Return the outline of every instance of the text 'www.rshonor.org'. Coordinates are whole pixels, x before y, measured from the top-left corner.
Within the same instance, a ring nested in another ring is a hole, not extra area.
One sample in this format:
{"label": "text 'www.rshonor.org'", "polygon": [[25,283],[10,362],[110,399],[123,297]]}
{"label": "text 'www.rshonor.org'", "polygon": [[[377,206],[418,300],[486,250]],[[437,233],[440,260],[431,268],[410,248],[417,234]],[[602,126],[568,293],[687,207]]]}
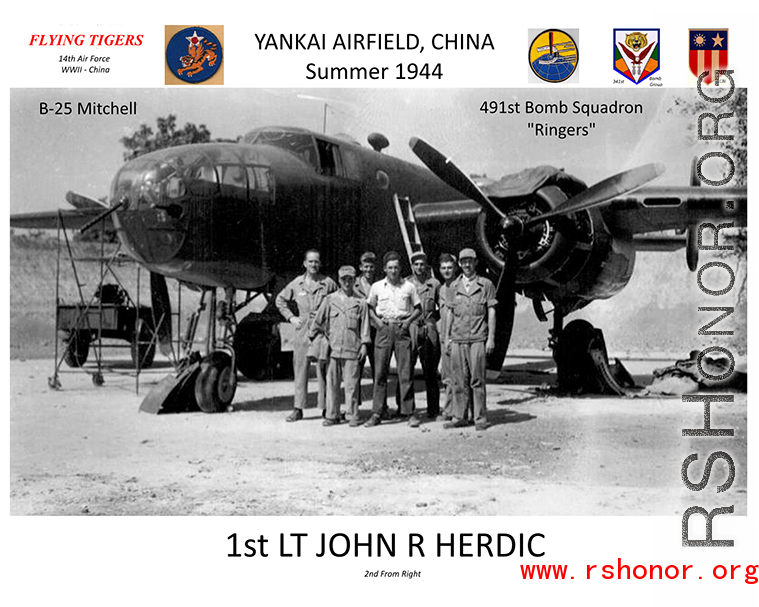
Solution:
{"label": "text 'www.rshonor.org'", "polygon": [[[598,565],[585,565],[584,574],[578,579],[597,580],[684,580],[703,579],[704,575],[699,575],[693,565],[677,565],[673,564],[665,565],[625,565],[619,557],[616,564]],[[742,581],[750,585],[757,584],[757,565],[717,565],[712,567],[707,575],[707,579],[727,580],[726,579]],[[522,579],[529,580],[572,580],[576,577],[571,574],[567,565],[520,565]]]}

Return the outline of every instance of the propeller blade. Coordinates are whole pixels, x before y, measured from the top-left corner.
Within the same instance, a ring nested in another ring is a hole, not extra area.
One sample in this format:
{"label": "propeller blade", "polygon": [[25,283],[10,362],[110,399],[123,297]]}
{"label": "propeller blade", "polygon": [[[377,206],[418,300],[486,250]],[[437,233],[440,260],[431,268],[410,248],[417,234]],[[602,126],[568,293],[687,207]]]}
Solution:
{"label": "propeller blade", "polygon": [[516,260],[509,250],[504,259],[504,265],[496,287],[496,296],[498,303],[496,310],[496,326],[495,349],[487,358],[487,369],[500,373],[510,341],[514,324],[516,296],[516,277],[517,265]]}
{"label": "propeller blade", "polygon": [[170,355],[172,351],[172,327],[171,304],[165,277],[163,275],[151,272],[150,275],[151,298],[153,318],[158,340],[159,350],[166,355]]}
{"label": "propeller blade", "polygon": [[428,168],[432,172],[448,185],[467,197],[473,200],[486,210],[494,213],[503,219],[504,215],[481,190],[472,179],[457,167],[452,161],[423,140],[413,136],[408,143],[414,153]]}
{"label": "propeller blade", "polygon": [[573,197],[554,209],[531,219],[524,224],[526,229],[547,219],[600,206],[617,197],[635,190],[661,175],[665,170],[664,165],[657,163],[650,163],[612,176],[592,186],[578,195]]}
{"label": "propeller blade", "polygon": [[65,197],[68,203],[78,209],[82,209],[87,210],[92,209],[96,209],[100,210],[109,208],[108,203],[72,191],[68,191]]}

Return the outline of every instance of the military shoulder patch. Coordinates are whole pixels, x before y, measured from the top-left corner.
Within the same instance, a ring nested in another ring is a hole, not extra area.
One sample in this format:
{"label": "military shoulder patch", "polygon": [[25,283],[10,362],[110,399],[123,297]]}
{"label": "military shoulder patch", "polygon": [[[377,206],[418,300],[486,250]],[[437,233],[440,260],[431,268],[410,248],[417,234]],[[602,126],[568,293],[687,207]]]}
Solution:
{"label": "military shoulder patch", "polygon": [[637,85],[641,82],[660,69],[660,29],[613,29],[614,47],[614,70],[626,77]]}
{"label": "military shoulder patch", "polygon": [[166,66],[173,76],[186,83],[197,83],[206,81],[215,76],[221,67],[223,55],[221,42],[217,36],[207,28],[199,27],[188,27],[180,30],[172,36],[166,47]]}

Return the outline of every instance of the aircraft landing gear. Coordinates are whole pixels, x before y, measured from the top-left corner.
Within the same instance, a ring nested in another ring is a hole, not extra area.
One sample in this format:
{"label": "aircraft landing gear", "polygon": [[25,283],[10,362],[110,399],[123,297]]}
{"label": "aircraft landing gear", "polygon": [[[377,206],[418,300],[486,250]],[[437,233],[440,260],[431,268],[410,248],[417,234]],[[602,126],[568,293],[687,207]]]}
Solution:
{"label": "aircraft landing gear", "polygon": [[195,399],[201,411],[208,413],[224,411],[231,405],[236,389],[236,374],[232,364],[232,358],[224,351],[215,351],[202,359],[197,377],[194,386]]}
{"label": "aircraft landing gear", "polygon": [[562,329],[563,315],[556,312],[554,318],[554,327],[551,333],[551,344],[557,365],[558,385],[559,389],[565,392],[616,395],[626,395],[628,388],[634,387],[634,381],[618,359],[613,365],[609,364],[607,351],[602,331],[585,320],[575,319]]}
{"label": "aircraft landing gear", "polygon": [[[216,289],[204,291],[201,297],[200,311],[204,310],[206,294],[210,294],[208,309],[208,320],[205,344],[205,349],[208,354],[197,363],[198,369],[194,384],[194,397],[199,409],[204,412],[209,413],[225,411],[231,404],[237,387],[236,376],[235,352],[233,348],[234,335],[236,330],[235,310],[235,289],[229,288],[225,290],[225,301],[218,302]],[[193,334],[189,342],[191,348],[198,323],[192,322]]]}
{"label": "aircraft landing gear", "polygon": [[[177,375],[167,377],[148,394],[140,406],[140,410],[149,413],[171,410],[186,411],[197,406],[202,412],[211,413],[229,410],[236,391],[236,359],[233,343],[236,326],[235,288],[225,289],[225,299],[218,302],[216,288],[202,290],[197,312],[193,314],[188,325],[188,329],[182,340],[182,352],[183,356]],[[207,320],[205,336],[200,344],[195,339],[200,318],[205,311]],[[199,344],[207,354],[203,356],[195,349]]]}

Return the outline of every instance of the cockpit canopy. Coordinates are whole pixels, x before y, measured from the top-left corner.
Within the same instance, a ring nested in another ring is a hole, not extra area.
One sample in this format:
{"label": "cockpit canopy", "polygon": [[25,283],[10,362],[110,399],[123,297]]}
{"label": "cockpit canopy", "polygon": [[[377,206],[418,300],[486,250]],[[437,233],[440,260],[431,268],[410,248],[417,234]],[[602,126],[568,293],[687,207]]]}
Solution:
{"label": "cockpit canopy", "polygon": [[318,170],[317,157],[317,147],[314,138],[310,132],[306,131],[295,131],[291,129],[287,129],[265,128],[266,129],[258,129],[250,132],[243,137],[243,143],[250,144],[262,144],[269,145],[283,149],[292,153],[298,156],[314,168]]}
{"label": "cockpit canopy", "polygon": [[138,158],[126,164],[117,174],[112,184],[111,193],[112,204],[122,203],[124,210],[134,210],[179,203],[197,196],[211,196],[221,194],[243,199],[256,197],[256,192],[268,192],[273,187],[269,170],[264,158],[254,149],[244,146],[218,143],[175,147],[154,152]]}
{"label": "cockpit canopy", "polygon": [[344,177],[357,179],[359,175],[358,161],[354,153],[350,148],[317,136],[311,132],[304,129],[272,127],[265,127],[248,132],[243,138],[243,143],[273,146],[288,151],[301,159],[319,174],[332,177]]}

